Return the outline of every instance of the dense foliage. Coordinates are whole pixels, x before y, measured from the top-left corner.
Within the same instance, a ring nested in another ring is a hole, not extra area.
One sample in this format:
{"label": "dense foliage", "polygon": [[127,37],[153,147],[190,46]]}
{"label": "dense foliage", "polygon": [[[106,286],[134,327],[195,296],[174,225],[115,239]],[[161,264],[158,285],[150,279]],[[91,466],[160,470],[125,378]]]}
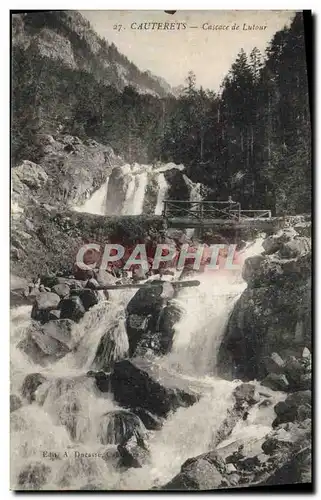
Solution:
{"label": "dense foliage", "polygon": [[[41,57],[36,47],[15,45],[13,51],[12,151],[14,164],[23,159],[38,161],[41,156],[41,143],[38,132],[54,134],[59,130],[83,138],[91,137],[104,144],[109,144],[128,161],[146,162],[169,161],[185,164],[190,179],[205,184],[209,198],[224,199],[229,195],[242,203],[242,208],[271,208],[276,214],[309,212],[311,208],[311,137],[309,105],[303,25],[301,14],[297,14],[290,27],[277,32],[263,55],[255,47],[249,56],[241,50],[223,82],[219,94],[198,87],[192,72],[188,75],[186,86],[178,98],[168,95],[162,97],[139,92],[129,85],[120,91],[110,78],[107,86],[105,73],[99,81],[96,68],[73,69],[63,66],[60,61]],[[76,38],[70,30],[67,34],[80,58],[90,57],[90,48],[85,40]],[[110,57],[122,57],[114,46],[106,46]]]}

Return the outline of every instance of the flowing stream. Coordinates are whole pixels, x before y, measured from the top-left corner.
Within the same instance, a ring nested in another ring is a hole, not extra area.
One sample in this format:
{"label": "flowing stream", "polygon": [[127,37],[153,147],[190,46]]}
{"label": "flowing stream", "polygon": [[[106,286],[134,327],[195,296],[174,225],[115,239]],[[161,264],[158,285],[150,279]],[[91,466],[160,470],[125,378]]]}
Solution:
{"label": "flowing stream", "polygon": [[[200,401],[188,408],[181,408],[169,415],[160,431],[149,431],[150,463],[142,468],[119,472],[113,465],[113,447],[101,444],[102,429],[100,417],[107,412],[119,408],[110,393],[102,393],[95,387],[94,379],[86,376],[86,372],[91,368],[100,338],[109,329],[113,330],[116,357],[123,357],[128,348],[124,322],[125,318],[124,308],[135,292],[126,290],[114,291],[109,300],[92,308],[76,326],[75,334],[80,341],[76,350],[68,354],[59,361],[44,367],[34,363],[16,346],[23,339],[30,322],[31,306],[21,306],[11,310],[11,394],[19,394],[25,375],[37,372],[43,374],[47,379],[36,392],[36,401],[29,403],[23,400],[23,406],[11,414],[11,485],[15,488],[20,472],[30,464],[36,463],[49,468],[50,472],[43,489],[79,489],[89,484],[101,489],[149,489],[156,485],[163,485],[179,472],[181,464],[188,458],[209,450],[214,433],[225,417],[227,409],[232,406],[232,391],[239,381],[224,381],[215,376],[215,360],[228,318],[237,299],[246,286],[239,273],[222,274],[218,273],[202,274],[200,287],[183,289],[176,300],[184,312],[181,319],[176,325],[172,351],[166,356],[155,358],[155,362],[164,367],[175,376],[182,377],[202,394]],[[227,442],[220,445],[224,447],[246,436],[249,441],[266,434],[270,428],[274,410],[266,409],[264,414],[256,409],[249,421],[238,425]],[[81,453],[110,453],[110,459],[80,457],[74,456],[77,451]],[[259,240],[255,245],[249,246],[245,253],[257,253],[261,247]],[[47,451],[60,453],[60,458],[42,456]],[[72,429],[72,436],[66,431]]]}

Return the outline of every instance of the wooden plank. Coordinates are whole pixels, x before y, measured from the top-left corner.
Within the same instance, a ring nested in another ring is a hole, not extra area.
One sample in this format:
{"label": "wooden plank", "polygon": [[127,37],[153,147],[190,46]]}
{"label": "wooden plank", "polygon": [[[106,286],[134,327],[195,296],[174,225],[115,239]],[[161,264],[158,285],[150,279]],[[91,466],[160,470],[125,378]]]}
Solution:
{"label": "wooden plank", "polygon": [[[158,287],[165,283],[169,283],[175,288],[180,288],[191,287],[200,285],[200,281],[196,280],[182,281],[181,282],[177,281],[155,280],[145,283],[141,284],[137,283],[133,284],[118,284],[102,286],[97,287],[93,290],[101,291],[99,290],[113,290],[139,288],[145,288],[149,289],[154,287]],[[84,288],[81,290],[92,290],[92,288]]]}

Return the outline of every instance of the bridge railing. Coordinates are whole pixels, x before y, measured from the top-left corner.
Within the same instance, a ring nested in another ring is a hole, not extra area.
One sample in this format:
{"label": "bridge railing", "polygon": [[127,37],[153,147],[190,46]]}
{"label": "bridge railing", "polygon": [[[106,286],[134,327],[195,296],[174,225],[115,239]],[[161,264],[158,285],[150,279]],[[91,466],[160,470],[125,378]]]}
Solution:
{"label": "bridge railing", "polygon": [[243,219],[249,218],[252,219],[270,219],[272,215],[271,212],[271,210],[240,210],[240,218]]}
{"label": "bridge railing", "polygon": [[196,201],[196,202],[177,200],[174,201],[170,200],[165,200],[164,203],[163,216],[169,218],[182,217],[186,217],[199,220],[204,219],[224,219],[236,221],[240,220],[241,208],[240,203],[236,202],[216,201]]}

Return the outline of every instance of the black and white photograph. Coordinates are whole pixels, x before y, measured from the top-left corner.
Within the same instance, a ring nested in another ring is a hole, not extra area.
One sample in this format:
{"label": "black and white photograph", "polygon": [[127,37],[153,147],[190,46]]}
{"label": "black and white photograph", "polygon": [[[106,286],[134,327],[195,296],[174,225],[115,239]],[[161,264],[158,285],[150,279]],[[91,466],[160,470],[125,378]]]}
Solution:
{"label": "black and white photograph", "polygon": [[14,491],[215,492],[240,493],[273,489],[312,491],[312,245],[312,23],[310,10],[92,10],[27,10],[10,12],[10,192],[10,489]]}

